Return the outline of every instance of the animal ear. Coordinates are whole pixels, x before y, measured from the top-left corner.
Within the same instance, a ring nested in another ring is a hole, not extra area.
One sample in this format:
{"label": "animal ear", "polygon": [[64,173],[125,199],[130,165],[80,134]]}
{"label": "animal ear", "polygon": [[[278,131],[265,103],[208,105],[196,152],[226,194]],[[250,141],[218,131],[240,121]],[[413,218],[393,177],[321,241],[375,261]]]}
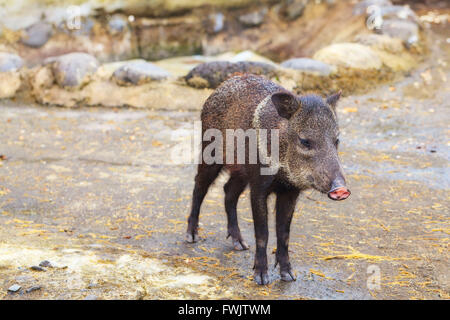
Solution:
{"label": "animal ear", "polygon": [[341,96],[342,92],[342,90],[339,90],[338,92],[329,96],[328,96],[326,100],[329,105],[335,110],[336,108],[337,103]]}
{"label": "animal ear", "polygon": [[300,105],[300,103],[294,95],[287,92],[279,92],[272,95],[271,99],[280,116],[285,118],[288,119],[299,109]]}

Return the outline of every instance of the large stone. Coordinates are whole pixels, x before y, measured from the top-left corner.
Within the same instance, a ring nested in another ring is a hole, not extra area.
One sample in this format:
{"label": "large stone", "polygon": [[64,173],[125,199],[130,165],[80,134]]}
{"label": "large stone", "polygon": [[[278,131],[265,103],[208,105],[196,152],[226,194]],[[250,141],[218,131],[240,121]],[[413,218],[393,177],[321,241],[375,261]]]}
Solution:
{"label": "large stone", "polygon": [[411,45],[415,43],[419,40],[419,26],[414,22],[406,20],[396,19],[389,19],[384,21],[379,31],[383,34],[393,37],[401,39],[407,45]]}
{"label": "large stone", "polygon": [[120,67],[113,73],[112,78],[120,85],[140,85],[152,81],[162,80],[168,78],[170,75],[170,73],[154,64],[142,60],[138,61],[133,61],[125,64]]}
{"label": "large stone", "polygon": [[20,87],[22,82],[21,79],[20,73],[17,71],[12,71],[8,72],[0,72],[0,99],[5,98],[13,98]]}
{"label": "large stone", "polygon": [[97,71],[99,64],[96,58],[88,54],[79,52],[76,52],[52,58],[48,58],[46,62],[51,64],[53,74],[59,86],[66,88],[77,88],[87,83],[95,72]]}
{"label": "large stone", "polygon": [[385,66],[394,71],[407,71],[412,69],[417,63],[416,59],[406,49],[401,39],[390,37],[386,35],[374,34],[364,34],[356,36],[355,41],[368,46],[375,50]]}
{"label": "large stone", "polygon": [[15,71],[19,69],[23,66],[23,61],[21,57],[17,55],[10,53],[0,52],[0,72],[4,72]]}
{"label": "large stone", "polygon": [[186,76],[185,79],[190,86],[201,88],[207,87],[211,88],[215,88],[232,75],[236,73],[248,73],[260,75],[264,75],[271,77],[275,75],[276,69],[273,65],[261,62],[245,61],[240,61],[235,63],[226,61],[214,61],[201,64],[192,69]]}
{"label": "large stone", "polygon": [[406,20],[409,19],[415,22],[419,22],[419,20],[416,14],[415,13],[409,6],[392,5],[390,6],[383,6],[379,8],[379,13],[384,19],[395,18]]}
{"label": "large stone", "polygon": [[10,53],[0,52],[0,99],[5,98],[10,98],[14,96],[20,87],[22,82],[21,77],[19,70],[23,65],[23,60],[17,55]]}
{"label": "large stone", "polygon": [[364,70],[373,69],[380,69],[382,65],[382,62],[375,51],[369,47],[356,43],[337,43],[324,48],[315,53],[313,57],[314,59],[333,65],[340,67]]}
{"label": "large stone", "polygon": [[321,61],[316,60],[308,58],[294,58],[285,61],[281,63],[281,67],[297,70],[304,72],[315,73],[319,75],[327,76],[332,73],[333,69],[331,66]]}
{"label": "large stone", "polygon": [[274,62],[267,58],[263,56],[259,55],[254,52],[249,50],[245,50],[237,53],[235,52],[226,52],[215,57],[215,60],[234,62],[247,61],[256,62],[260,62],[268,64],[275,66],[276,65]]}
{"label": "large stone", "polygon": [[405,48],[401,39],[391,37],[386,35],[376,34],[362,34],[355,37],[355,42],[378,49],[386,51],[392,53],[399,53],[405,50]]}
{"label": "large stone", "polygon": [[32,25],[25,29],[24,34],[21,38],[21,42],[26,45],[30,47],[37,48],[42,47],[49,40],[53,33],[53,27],[50,23],[40,21]]}

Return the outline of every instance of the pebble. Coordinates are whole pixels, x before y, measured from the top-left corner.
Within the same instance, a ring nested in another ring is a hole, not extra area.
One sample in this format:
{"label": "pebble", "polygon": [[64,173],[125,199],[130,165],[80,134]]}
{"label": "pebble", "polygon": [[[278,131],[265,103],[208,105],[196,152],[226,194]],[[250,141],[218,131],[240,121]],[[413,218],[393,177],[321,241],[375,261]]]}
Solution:
{"label": "pebble", "polygon": [[46,267],[51,268],[55,267],[51,264],[51,262],[47,260],[45,260],[39,263],[40,268],[41,267]]}
{"label": "pebble", "polygon": [[29,293],[40,290],[42,287],[38,285],[37,286],[33,286],[27,289],[26,292],[27,293]]}
{"label": "pebble", "polygon": [[44,272],[47,270],[39,266],[32,266],[30,269],[34,271]]}
{"label": "pebble", "polygon": [[13,285],[8,288],[8,291],[14,293],[19,291],[22,287],[20,285],[16,284]]}

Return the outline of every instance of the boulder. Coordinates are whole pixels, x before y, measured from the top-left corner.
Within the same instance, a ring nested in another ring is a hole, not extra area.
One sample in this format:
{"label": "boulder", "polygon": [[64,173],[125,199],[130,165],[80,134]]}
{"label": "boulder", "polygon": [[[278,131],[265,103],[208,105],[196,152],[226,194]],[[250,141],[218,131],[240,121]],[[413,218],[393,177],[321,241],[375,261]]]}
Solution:
{"label": "boulder", "polygon": [[19,70],[23,65],[23,60],[17,55],[10,53],[0,52],[0,98],[10,98],[14,96],[20,87],[22,82],[21,77]]}
{"label": "boulder", "polygon": [[331,66],[324,62],[308,58],[294,58],[285,61],[281,63],[281,67],[297,70],[304,72],[311,73],[315,73],[319,75],[326,76],[332,73],[333,69]]}
{"label": "boulder", "polygon": [[26,45],[30,47],[37,48],[41,47],[46,44],[48,40],[49,40],[53,33],[53,26],[46,22],[40,21],[35,23],[24,30],[24,33],[21,38],[21,42]]}
{"label": "boulder", "polygon": [[275,75],[276,69],[273,65],[261,62],[247,61],[240,61],[235,63],[226,61],[215,61],[211,62],[203,63],[194,68],[186,75],[185,79],[190,86],[200,88],[216,88],[224,81],[235,73],[248,73],[260,75],[264,75],[271,77]]}
{"label": "boulder", "polygon": [[369,46],[377,53],[385,66],[394,71],[399,72],[411,70],[416,65],[417,61],[405,47],[401,39],[390,37],[386,35],[374,34],[364,34],[362,35],[358,35],[355,39],[356,42]]}
{"label": "boulder", "polygon": [[381,6],[379,9],[379,14],[385,19],[396,18],[406,20],[411,20],[417,23],[419,22],[419,20],[417,16],[413,10],[408,6],[392,5],[388,6]]}
{"label": "boulder", "polygon": [[397,38],[393,38],[387,35],[375,34],[362,34],[355,37],[355,42],[378,49],[388,52],[393,53],[399,53],[405,50],[402,40]]}
{"label": "boulder", "polygon": [[382,25],[379,31],[381,33],[393,37],[401,39],[408,46],[416,43],[419,39],[419,26],[414,22],[406,20],[396,19],[390,19],[383,21]]}
{"label": "boulder", "polygon": [[232,52],[227,52],[216,56],[216,60],[220,60],[232,62],[249,61],[266,63],[274,66],[276,65],[274,62],[269,59],[257,54],[254,52],[249,50],[245,50],[238,53]]}
{"label": "boulder", "polygon": [[96,58],[86,53],[76,52],[46,59],[46,63],[51,65],[52,72],[59,86],[65,88],[77,88],[89,82],[93,74],[97,71],[99,64]]}
{"label": "boulder", "polygon": [[0,52],[0,72],[3,72],[16,71],[22,67],[23,65],[23,61],[21,57],[15,54],[3,52]]}
{"label": "boulder", "polygon": [[313,58],[328,64],[340,67],[364,70],[375,69],[380,69],[382,66],[382,62],[375,51],[369,47],[356,43],[336,43],[321,49],[314,54]]}
{"label": "boulder", "polygon": [[143,60],[139,60],[126,63],[113,72],[112,78],[115,82],[120,85],[140,85],[148,82],[153,81],[163,80],[169,77],[171,74],[167,71],[156,65],[152,63],[147,62]]}

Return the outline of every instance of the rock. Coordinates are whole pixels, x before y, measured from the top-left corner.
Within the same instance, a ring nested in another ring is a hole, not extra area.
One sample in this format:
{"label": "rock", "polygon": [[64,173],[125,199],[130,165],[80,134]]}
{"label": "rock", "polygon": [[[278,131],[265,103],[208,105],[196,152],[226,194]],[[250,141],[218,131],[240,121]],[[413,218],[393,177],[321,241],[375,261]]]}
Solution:
{"label": "rock", "polygon": [[332,73],[333,69],[330,65],[320,61],[308,58],[294,58],[285,61],[281,63],[281,66],[286,68],[298,70],[305,72],[309,72],[318,74],[323,76],[327,76]]}
{"label": "rock", "polygon": [[282,11],[287,20],[294,20],[301,16],[303,13],[305,8],[308,3],[308,0],[289,0],[283,8]]}
{"label": "rock", "polygon": [[33,286],[27,289],[26,288],[26,293],[30,293],[36,291],[41,290],[42,287],[39,285],[35,286]]}
{"label": "rock", "polygon": [[417,23],[419,22],[419,20],[417,16],[413,10],[408,6],[392,5],[388,6],[381,6],[379,9],[379,13],[383,18],[387,19],[392,18],[396,18],[400,19],[405,20],[409,19]]}
{"label": "rock", "polygon": [[128,27],[128,21],[126,17],[122,15],[113,15],[108,22],[108,28],[110,33],[114,35],[121,33]]}
{"label": "rock", "polygon": [[19,291],[22,287],[20,285],[16,284],[13,285],[8,288],[8,292],[14,293]]}
{"label": "rock", "polygon": [[224,61],[235,62],[246,61],[261,62],[275,66],[277,65],[272,61],[268,59],[249,50],[245,50],[238,53],[232,52],[227,52],[219,55],[215,57],[214,61]]}
{"label": "rock", "polygon": [[364,0],[359,2],[354,6],[353,10],[353,14],[358,15],[365,14],[368,7],[372,6],[376,6],[380,7],[384,6],[388,6],[392,5],[391,1],[387,0]]}
{"label": "rock", "polygon": [[235,67],[238,68],[236,72],[245,73],[250,73],[258,75],[262,75],[273,76],[275,72],[276,68],[273,65],[262,62],[252,61],[240,61],[235,63]]}
{"label": "rock", "polygon": [[163,80],[169,77],[171,74],[165,70],[151,63],[141,60],[143,61],[134,61],[127,63],[120,67],[113,73],[112,78],[120,85],[140,85],[152,81],[156,81]]}
{"label": "rock", "polygon": [[45,260],[39,263],[40,268],[41,267],[54,268],[54,267],[51,263],[50,261],[46,260]]}
{"label": "rock", "polygon": [[42,47],[49,40],[53,33],[53,29],[52,25],[46,22],[41,21],[36,23],[25,29],[25,34],[21,38],[21,42],[26,45],[30,47],[37,48]]}
{"label": "rock", "polygon": [[270,77],[275,74],[276,68],[272,65],[263,62],[245,61],[240,61],[235,63],[224,61],[214,61],[201,64],[192,69],[185,78],[188,84],[193,87],[202,88],[204,87],[215,88],[222,82],[235,73],[250,73],[260,75],[266,75]]}
{"label": "rock", "polygon": [[21,58],[13,54],[5,53],[0,53],[0,99],[5,98],[10,98],[14,96],[21,86],[22,82],[21,74],[18,69],[21,67],[23,63]]}
{"label": "rock", "polygon": [[5,72],[16,71],[22,67],[23,65],[23,61],[21,57],[15,54],[10,53],[0,52],[0,72]]}
{"label": "rock", "polygon": [[95,295],[89,295],[85,297],[84,300],[98,300],[98,297]]}
{"label": "rock", "polygon": [[84,53],[76,52],[67,54],[57,57],[48,59],[46,63],[51,63],[53,74],[59,86],[64,88],[69,87],[76,88],[86,84],[97,70],[99,66],[97,59],[91,55]]}
{"label": "rock", "polygon": [[268,11],[269,10],[265,7],[261,9],[250,13],[239,16],[238,20],[245,26],[248,27],[255,27],[261,25],[263,22]]}
{"label": "rock", "polygon": [[378,49],[386,51],[392,53],[399,53],[405,50],[402,40],[397,38],[393,38],[389,36],[385,35],[377,34],[362,34],[355,37],[355,42]]}
{"label": "rock", "polygon": [[411,45],[415,43],[419,40],[419,28],[417,24],[411,21],[398,19],[391,19],[383,21],[380,31],[383,34],[393,37],[401,39],[407,46]]}
{"label": "rock", "polygon": [[44,272],[47,270],[39,266],[32,266],[30,269],[34,271],[43,272]]}
{"label": "rock", "polygon": [[233,63],[225,61],[214,61],[200,64],[194,68],[186,75],[185,79],[190,86],[199,88],[206,87],[215,88],[222,82],[231,74],[235,72],[234,65]]}
{"label": "rock", "polygon": [[326,63],[340,67],[364,70],[373,69],[380,69],[383,63],[374,50],[367,46],[356,43],[337,43],[323,48],[314,54],[313,58]]}
{"label": "rock", "polygon": [[393,71],[398,72],[410,71],[417,63],[416,59],[407,51],[402,40],[385,35],[375,34],[360,34],[355,39],[356,42],[369,46],[376,52],[384,65]]}

